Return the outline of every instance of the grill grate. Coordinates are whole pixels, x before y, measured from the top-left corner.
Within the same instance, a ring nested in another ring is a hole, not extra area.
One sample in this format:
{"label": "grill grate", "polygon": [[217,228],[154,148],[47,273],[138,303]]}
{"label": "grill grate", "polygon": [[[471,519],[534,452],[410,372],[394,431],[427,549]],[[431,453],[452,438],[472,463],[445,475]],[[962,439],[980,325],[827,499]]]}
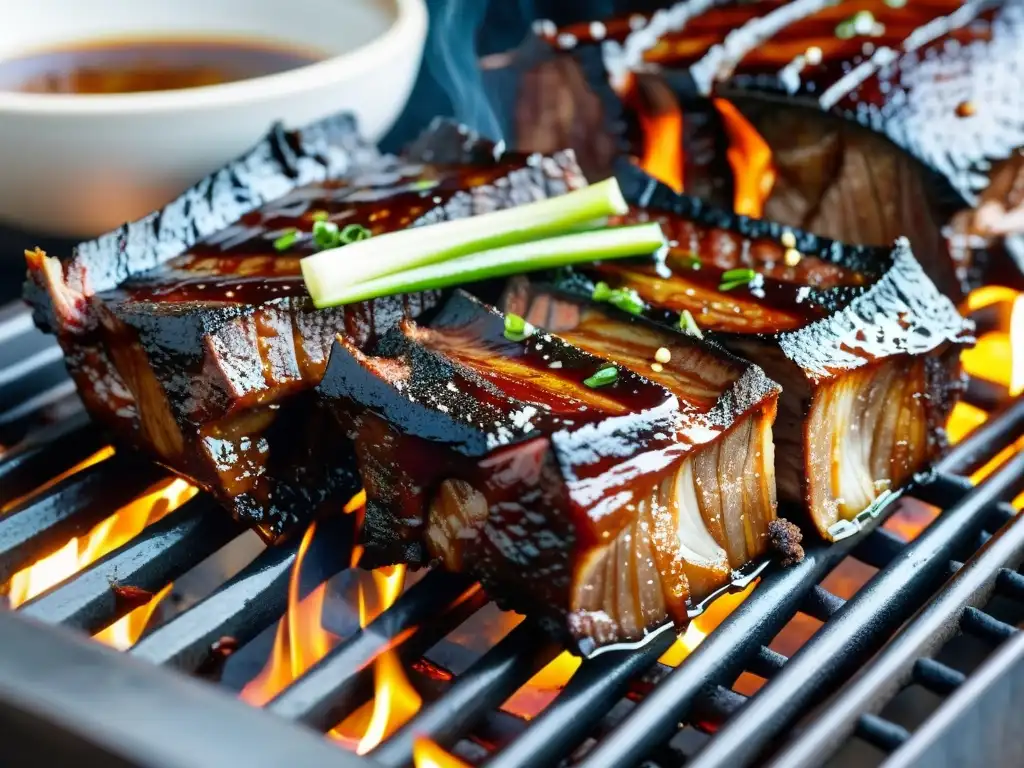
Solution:
{"label": "grill grate", "polygon": [[[122,655],[85,639],[127,613],[109,586],[116,580],[154,593],[244,532],[204,496],[197,496],[107,556],[12,613],[0,613],[0,722],[13,731],[2,743],[12,765],[75,759],[78,765],[182,766],[265,765],[403,766],[411,764],[414,736],[424,735],[449,748],[475,734],[479,763],[506,768],[557,764],[567,759],[584,766],[635,765],[649,757],[659,763],[705,766],[748,765],[770,753],[779,766],[819,765],[850,739],[868,741],[899,765],[953,764],[969,741],[973,759],[1020,754],[1024,744],[1004,713],[1024,704],[1024,686],[1003,680],[1024,665],[1023,633],[987,609],[992,596],[1024,604],[1024,523],[1006,502],[1024,486],[1024,454],[1015,455],[975,488],[966,478],[1024,433],[1024,400],[1017,398],[967,438],[908,494],[944,509],[941,515],[909,545],[881,525],[898,500],[860,534],[829,546],[812,545],[797,566],[768,573],[749,597],[676,669],[657,663],[675,638],[664,632],[639,651],[606,653],[584,662],[558,697],[528,724],[496,708],[562,649],[527,619],[451,682],[411,673],[426,702],[417,716],[365,758],[358,758],[318,737],[372,696],[372,660],[391,646],[409,666],[486,603],[477,586],[451,574],[429,573],[364,629],[347,638],[260,711],[179,672],[206,675],[221,637],[245,644],[276,622],[286,610],[289,576],[297,558],[298,540],[268,548],[201,602],[165,622]],[[107,443],[103,433],[90,426],[66,381],[52,378],[50,349],[18,309],[0,310],[0,357],[20,372],[1,380],[5,413],[0,415],[0,441],[28,437],[0,455],[0,504],[10,502],[81,462]],[[116,454],[60,480],[12,508],[0,521],[0,581],[78,536],[167,476],[156,466]],[[922,686],[942,699],[934,715],[916,730],[885,717],[885,706],[910,685]],[[995,650],[970,676],[937,658],[943,644],[958,633],[970,634]],[[346,518],[322,523],[337,552],[309,560],[318,583],[345,569],[353,522]],[[828,574],[848,556],[879,570],[849,601],[821,586]],[[822,622],[821,628],[790,659],[768,646],[797,612]],[[768,680],[749,698],[730,688],[743,671]],[[965,739],[961,729],[988,734],[985,739]],[[787,741],[782,738],[803,717],[802,729]]]}

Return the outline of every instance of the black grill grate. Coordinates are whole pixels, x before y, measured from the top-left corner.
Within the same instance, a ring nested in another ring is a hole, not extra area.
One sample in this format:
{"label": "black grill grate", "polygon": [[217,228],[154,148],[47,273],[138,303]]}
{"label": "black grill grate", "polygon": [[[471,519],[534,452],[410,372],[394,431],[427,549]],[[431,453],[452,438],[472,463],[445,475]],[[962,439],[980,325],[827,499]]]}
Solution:
{"label": "black grill grate", "polygon": [[[1021,756],[1024,738],[1008,713],[1024,705],[1024,646],[1019,629],[988,611],[992,596],[1024,605],[1024,523],[1006,502],[1024,487],[1024,454],[1017,454],[975,488],[966,478],[1024,433],[1024,399],[1008,402],[1003,394],[1001,409],[908,493],[944,511],[909,545],[880,525],[897,501],[860,534],[830,546],[811,545],[802,564],[768,573],[750,597],[677,668],[669,670],[656,662],[674,639],[666,632],[637,652],[610,652],[585,662],[554,701],[530,723],[498,711],[500,704],[562,649],[527,620],[449,683],[412,672],[425,703],[415,718],[365,758],[355,757],[318,736],[373,696],[372,660],[390,646],[410,665],[486,603],[484,593],[460,577],[431,572],[363,630],[351,635],[261,711],[182,673],[205,676],[218,640],[227,636],[244,645],[278,620],[286,609],[289,574],[297,558],[297,540],[271,547],[204,600],[151,631],[123,655],[84,639],[127,612],[110,587],[113,581],[156,592],[243,532],[201,494],[92,566],[11,613],[0,613],[0,751],[6,765],[54,763],[149,766],[410,765],[414,737],[423,735],[452,750],[476,736],[476,761],[505,768],[573,763],[601,768],[642,763],[736,766],[772,759],[780,766],[819,765],[853,738],[869,742],[898,765],[955,764],[956,755],[977,762]],[[10,503],[106,445],[106,435],[90,426],[67,381],[53,374],[53,342],[38,336],[21,309],[0,310],[0,365],[18,374],[0,377],[0,442],[14,446],[0,455],[0,503]],[[167,475],[152,465],[117,453],[36,493],[0,518],[0,581],[89,528]],[[911,684],[941,696],[938,710],[918,729],[887,719],[885,706]],[[961,632],[978,638],[994,651],[971,675],[938,660],[942,645]],[[848,556],[880,570],[848,601],[821,586],[827,575]],[[798,611],[824,622],[818,632],[790,659],[767,646]],[[319,582],[348,567],[342,547],[339,555],[312,559]],[[731,689],[742,671],[768,680],[750,699]],[[333,542],[351,540],[351,520],[325,522]]]}

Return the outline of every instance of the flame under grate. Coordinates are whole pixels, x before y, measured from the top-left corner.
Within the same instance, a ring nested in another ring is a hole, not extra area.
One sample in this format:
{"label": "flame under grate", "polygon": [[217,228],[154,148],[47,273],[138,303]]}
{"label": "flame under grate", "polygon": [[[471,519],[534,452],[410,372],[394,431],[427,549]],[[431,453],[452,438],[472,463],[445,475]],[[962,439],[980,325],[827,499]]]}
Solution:
{"label": "flame under grate", "polygon": [[[465,763],[507,766],[551,764],[566,758],[593,766],[635,762],[645,754],[666,765],[692,755],[702,765],[744,764],[755,758],[800,712],[848,679],[919,606],[928,605],[857,681],[787,749],[792,758],[835,751],[835,728],[851,743],[866,742],[888,753],[916,745],[915,732],[878,714],[892,695],[891,679],[936,690],[953,702],[968,677],[935,657],[956,627],[994,648],[1020,634],[1015,625],[988,612],[992,599],[1024,599],[1024,527],[1014,513],[1024,481],[1024,458],[1018,448],[1024,423],[1024,401],[1008,397],[1017,381],[1000,373],[999,354],[1010,349],[1010,328],[997,327],[972,364],[1003,390],[1001,410],[993,416],[971,395],[952,417],[949,433],[959,444],[934,472],[857,537],[810,549],[803,564],[765,576],[757,586],[719,601],[677,638],[665,633],[638,651],[605,654],[582,663],[559,648],[534,622],[492,610],[478,587],[456,576],[430,572],[404,590],[404,568],[365,574],[349,582],[355,627],[340,637],[327,628],[330,577],[354,574],[350,542],[358,514],[358,499],[340,518],[324,522],[301,538],[266,550],[195,606],[163,620],[149,621],[173,582],[243,532],[204,496],[152,466],[105,448],[60,388],[53,401],[22,411],[2,426],[29,436],[0,456],[4,511],[0,519],[0,573],[17,614],[78,629],[151,664],[216,679],[233,652],[267,631],[275,635],[266,667],[242,689],[241,699],[270,713],[269,720],[304,724],[303,738],[326,732],[338,754],[368,755],[379,765],[456,766]],[[1010,301],[1015,317],[1017,297],[989,292],[972,298],[978,310]],[[307,558],[316,541],[329,541],[332,554]],[[1006,663],[1002,649],[985,663]],[[301,590],[299,573],[317,586]],[[444,668],[462,655],[462,669]]]}

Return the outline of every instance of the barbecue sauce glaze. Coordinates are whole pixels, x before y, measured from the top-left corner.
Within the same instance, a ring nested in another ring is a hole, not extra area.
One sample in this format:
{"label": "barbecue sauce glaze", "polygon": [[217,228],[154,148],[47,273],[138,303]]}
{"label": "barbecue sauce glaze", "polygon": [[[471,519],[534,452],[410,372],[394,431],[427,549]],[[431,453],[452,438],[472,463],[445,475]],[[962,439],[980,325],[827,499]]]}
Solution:
{"label": "barbecue sauce glaze", "polygon": [[43,50],[0,61],[0,91],[42,94],[78,94],[95,95],[161,91],[216,85],[284,72],[319,61],[324,57],[313,51],[302,50],[268,41],[239,38],[152,38],[96,41]]}

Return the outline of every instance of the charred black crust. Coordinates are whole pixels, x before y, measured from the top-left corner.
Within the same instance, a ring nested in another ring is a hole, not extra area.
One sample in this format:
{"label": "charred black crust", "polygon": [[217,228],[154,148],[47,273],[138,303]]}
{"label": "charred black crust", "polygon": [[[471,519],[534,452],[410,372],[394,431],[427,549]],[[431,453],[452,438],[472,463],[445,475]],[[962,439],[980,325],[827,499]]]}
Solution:
{"label": "charred black crust", "polygon": [[[298,131],[287,131],[279,124],[274,126],[266,137],[245,154],[196,184],[162,209],[94,240],[78,244],[62,262],[66,277],[81,283],[70,287],[87,296],[115,289],[129,278],[156,267],[185,252],[199,241],[236,221],[242,216],[299,186],[341,175],[351,166],[376,156],[376,151],[362,140],[350,115],[345,114],[324,119]],[[55,332],[58,328],[48,294],[30,279],[25,284],[24,297],[34,308],[36,321],[43,330]],[[76,270],[73,276],[67,270],[72,264]]]}
{"label": "charred black crust", "polygon": [[667,212],[706,227],[726,230],[750,239],[763,239],[779,242],[786,232],[795,238],[795,248],[803,254],[816,256],[826,261],[869,275],[879,276],[885,272],[892,260],[891,248],[848,244],[820,236],[772,221],[745,216],[710,204],[696,197],[678,193],[663,183],[653,178],[628,160],[623,159],[616,165],[615,175],[628,202],[638,208]]}
{"label": "charred black crust", "polygon": [[784,518],[777,518],[769,523],[768,528],[770,546],[775,550],[779,557],[781,567],[787,567],[797,564],[804,559],[805,553],[801,544],[803,537],[799,527]]}

